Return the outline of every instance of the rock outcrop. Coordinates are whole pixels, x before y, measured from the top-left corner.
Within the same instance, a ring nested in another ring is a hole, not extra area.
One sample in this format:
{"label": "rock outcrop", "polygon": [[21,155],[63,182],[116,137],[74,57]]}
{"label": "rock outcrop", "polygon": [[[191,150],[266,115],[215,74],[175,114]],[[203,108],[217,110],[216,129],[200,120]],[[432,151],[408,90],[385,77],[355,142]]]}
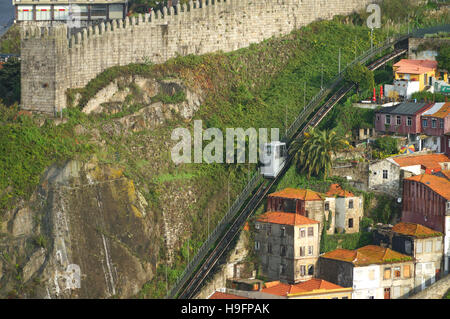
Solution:
{"label": "rock outcrop", "polygon": [[55,165],[47,170],[40,185],[30,201],[14,211],[7,213],[0,229],[0,296],[12,296],[19,285],[27,287],[25,298],[89,298],[130,297],[138,293],[144,283],[153,277],[157,256],[160,246],[160,225],[154,224],[153,216],[145,199],[135,187],[133,181],[125,177],[120,169],[100,164],[94,159],[86,163],[71,161],[60,167]]}

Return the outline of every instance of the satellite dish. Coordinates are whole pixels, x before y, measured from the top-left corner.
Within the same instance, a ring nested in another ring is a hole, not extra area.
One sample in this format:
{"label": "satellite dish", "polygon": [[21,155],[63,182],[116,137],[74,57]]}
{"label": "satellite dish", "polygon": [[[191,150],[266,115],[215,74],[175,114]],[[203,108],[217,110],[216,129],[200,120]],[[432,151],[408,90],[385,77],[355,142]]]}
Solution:
{"label": "satellite dish", "polygon": [[397,201],[399,204],[402,202],[402,198],[398,198]]}

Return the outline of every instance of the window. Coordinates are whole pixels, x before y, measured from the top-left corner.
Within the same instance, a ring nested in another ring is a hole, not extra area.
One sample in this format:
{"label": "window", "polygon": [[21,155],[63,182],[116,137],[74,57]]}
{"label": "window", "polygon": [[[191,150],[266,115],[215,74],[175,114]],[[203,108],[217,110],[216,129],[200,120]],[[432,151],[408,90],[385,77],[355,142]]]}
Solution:
{"label": "window", "polygon": [[307,209],[305,212],[305,215],[308,219],[309,217],[309,212]]}
{"label": "window", "polygon": [[389,124],[390,126],[390,115],[386,115],[385,120],[385,124]]}
{"label": "window", "polygon": [[417,242],[416,249],[416,254],[418,254],[422,253],[422,242]]}
{"label": "window", "polygon": [[348,208],[351,209],[355,208],[354,207],[353,202],[353,200],[349,200],[349,204]]}
{"label": "window", "polygon": [[411,276],[410,267],[409,265],[405,265],[403,268],[403,274],[405,278],[410,278]]}
{"label": "window", "polygon": [[280,275],[285,275],[286,270],[286,266],[284,264],[280,264]]}
{"label": "window", "polygon": [[313,246],[308,246],[308,255],[313,255]]}
{"label": "window", "polygon": [[428,126],[428,122],[427,119],[423,119],[422,121],[422,125],[423,127],[427,127]]}
{"label": "window", "polygon": [[314,228],[312,227],[308,227],[308,237],[310,237],[314,236]]}
{"label": "window", "polygon": [[301,238],[306,237],[306,232],[305,228],[301,228],[300,231],[300,236]]}
{"label": "window", "polygon": [[107,17],[107,9],[106,5],[93,5],[91,8],[91,19],[106,19]]}
{"label": "window", "polygon": [[18,20],[21,21],[28,21],[33,20],[33,6],[18,6]]}
{"label": "window", "polygon": [[399,267],[394,267],[394,278],[400,278],[401,276],[401,268]]}
{"label": "window", "polygon": [[349,218],[348,222],[348,226],[349,228],[353,228],[353,218]]}
{"label": "window", "polygon": [[36,20],[44,21],[47,20],[51,20],[51,7],[49,6],[37,6],[36,9]]}
{"label": "window", "polygon": [[436,128],[436,119],[432,119],[432,128]]}
{"label": "window", "polygon": [[435,250],[436,252],[440,252],[442,248],[441,245],[441,239],[439,238],[437,238],[435,244]]}
{"label": "window", "polygon": [[374,296],[369,296],[369,299],[374,299]]}
{"label": "window", "polygon": [[314,265],[308,265],[308,275],[314,275]]}
{"label": "window", "polygon": [[412,126],[412,118],[411,117],[407,117],[407,126]]}
{"label": "window", "polygon": [[285,255],[286,257],[286,247],[283,245],[281,245],[280,248],[280,256],[284,257]]}
{"label": "window", "polygon": [[396,116],[396,123],[397,125],[401,125],[401,116]]}
{"label": "window", "polygon": [[406,254],[411,254],[411,242],[409,241],[405,241],[405,250]]}
{"label": "window", "polygon": [[440,128],[444,128],[444,120],[442,119],[440,119]]}
{"label": "window", "polygon": [[119,4],[111,4],[109,7],[109,18],[112,19],[123,19],[123,5]]}
{"label": "window", "polygon": [[427,253],[431,253],[432,251],[432,241],[426,241],[425,246],[425,252]]}
{"label": "window", "polygon": [[346,296],[342,297],[342,299],[349,299],[347,298],[349,297]]}
{"label": "window", "polygon": [[271,235],[272,231],[272,226],[271,225],[267,225],[267,234],[270,235]]}
{"label": "window", "polygon": [[388,170],[383,170],[383,179],[388,179]]}
{"label": "window", "polygon": [[305,247],[300,247],[300,255],[301,257],[305,256]]}
{"label": "window", "polygon": [[385,279],[386,280],[391,278],[391,268],[385,268],[384,271],[383,279]]}
{"label": "window", "polygon": [[305,276],[306,274],[306,267],[305,265],[301,265],[300,268],[300,274],[301,276]]}
{"label": "window", "polygon": [[294,200],[285,200],[283,204],[284,204],[284,210],[285,212],[296,213],[296,201]]}
{"label": "window", "polygon": [[284,226],[283,226],[281,227],[280,228],[280,237],[285,237],[286,233],[286,230]]}
{"label": "window", "polygon": [[258,223],[255,224],[255,229],[258,230],[260,229],[260,224]]}
{"label": "window", "polygon": [[255,241],[255,250],[259,250],[260,248],[260,242],[259,241]]}
{"label": "window", "polygon": [[268,243],[267,246],[267,250],[269,254],[272,254],[272,247],[271,243]]}
{"label": "window", "polygon": [[325,211],[328,211],[330,209],[330,205],[329,202],[325,202]]}

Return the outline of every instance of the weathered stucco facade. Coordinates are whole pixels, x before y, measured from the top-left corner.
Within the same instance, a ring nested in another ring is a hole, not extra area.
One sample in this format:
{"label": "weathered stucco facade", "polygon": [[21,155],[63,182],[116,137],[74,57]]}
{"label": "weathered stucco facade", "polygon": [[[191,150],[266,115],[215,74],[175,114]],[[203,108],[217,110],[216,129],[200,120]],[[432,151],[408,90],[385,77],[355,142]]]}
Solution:
{"label": "weathered stucco facade", "polygon": [[66,107],[65,89],[83,87],[94,77],[109,67],[149,61],[160,63],[178,55],[199,54],[218,51],[230,51],[245,47],[272,37],[287,34],[293,30],[319,19],[329,19],[338,14],[344,15],[363,8],[374,0],[305,0],[301,1],[297,0],[217,0],[205,2],[200,9],[200,1],[191,1],[188,6],[177,5],[175,14],[174,8],[160,12],[105,23],[84,29],[68,39],[67,26],[61,25],[50,29],[33,26],[25,26],[22,30],[22,89],[21,104],[24,109],[52,113]]}
{"label": "weathered stucco facade", "polygon": [[[311,279],[316,273],[316,267],[320,248],[319,223],[294,213],[271,213],[269,212],[259,218],[255,225],[256,232],[255,237],[255,248],[259,257],[262,267],[262,271],[264,275],[272,280],[280,280],[285,282],[294,283]],[[290,215],[293,221],[296,214],[298,219],[293,223],[287,222],[285,216],[266,219],[267,214]]]}

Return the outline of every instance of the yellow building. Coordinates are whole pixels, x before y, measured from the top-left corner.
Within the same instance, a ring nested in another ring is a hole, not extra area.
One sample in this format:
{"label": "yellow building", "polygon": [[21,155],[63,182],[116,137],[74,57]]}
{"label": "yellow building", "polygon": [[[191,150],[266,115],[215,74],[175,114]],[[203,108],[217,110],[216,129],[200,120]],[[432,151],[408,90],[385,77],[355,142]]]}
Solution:
{"label": "yellow building", "polygon": [[419,83],[419,90],[422,91],[427,87],[432,86],[432,78],[448,82],[448,73],[445,71],[438,71],[438,62],[431,60],[414,60],[402,59],[397,63],[393,65],[395,80],[418,81]]}

